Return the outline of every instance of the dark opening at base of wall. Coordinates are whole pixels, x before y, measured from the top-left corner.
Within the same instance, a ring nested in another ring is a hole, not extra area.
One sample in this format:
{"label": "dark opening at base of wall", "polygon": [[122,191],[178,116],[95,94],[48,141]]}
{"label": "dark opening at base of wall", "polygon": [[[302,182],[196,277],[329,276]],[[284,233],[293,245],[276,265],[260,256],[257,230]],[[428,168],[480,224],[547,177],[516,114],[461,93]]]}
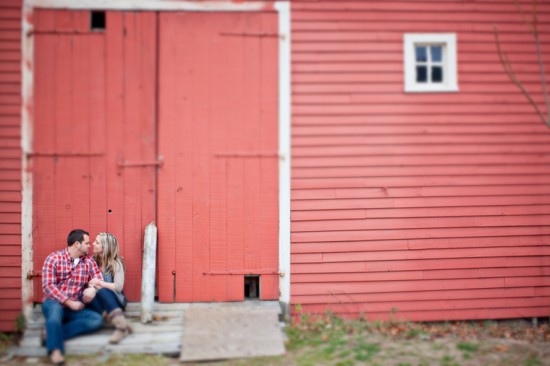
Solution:
{"label": "dark opening at base of wall", "polygon": [[260,276],[258,275],[248,275],[244,277],[244,296],[245,300],[248,299],[257,299],[259,298],[260,290]]}

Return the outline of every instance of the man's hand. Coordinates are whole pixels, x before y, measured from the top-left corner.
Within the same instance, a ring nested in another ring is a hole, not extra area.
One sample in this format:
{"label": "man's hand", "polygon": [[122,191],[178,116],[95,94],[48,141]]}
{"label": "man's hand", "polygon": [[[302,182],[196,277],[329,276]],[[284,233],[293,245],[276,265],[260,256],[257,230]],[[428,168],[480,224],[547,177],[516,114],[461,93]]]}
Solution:
{"label": "man's hand", "polygon": [[88,303],[92,301],[96,295],[96,291],[95,288],[91,287],[89,287],[85,289],[83,293],[83,299],[84,303]]}
{"label": "man's hand", "polygon": [[83,309],[85,305],[82,302],[68,299],[64,303],[64,305],[68,307],[72,310],[75,311],[79,311]]}

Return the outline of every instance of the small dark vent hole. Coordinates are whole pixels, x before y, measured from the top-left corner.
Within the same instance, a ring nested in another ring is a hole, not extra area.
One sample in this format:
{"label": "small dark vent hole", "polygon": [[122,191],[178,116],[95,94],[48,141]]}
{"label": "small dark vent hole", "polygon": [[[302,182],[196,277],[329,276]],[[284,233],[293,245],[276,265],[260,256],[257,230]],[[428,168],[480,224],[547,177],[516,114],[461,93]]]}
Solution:
{"label": "small dark vent hole", "polygon": [[92,11],[90,20],[91,26],[91,30],[101,31],[105,30],[106,26],[106,18],[105,11]]}
{"label": "small dark vent hole", "polygon": [[250,275],[244,277],[244,298],[247,299],[257,299],[259,298],[260,288],[260,276],[258,275]]}

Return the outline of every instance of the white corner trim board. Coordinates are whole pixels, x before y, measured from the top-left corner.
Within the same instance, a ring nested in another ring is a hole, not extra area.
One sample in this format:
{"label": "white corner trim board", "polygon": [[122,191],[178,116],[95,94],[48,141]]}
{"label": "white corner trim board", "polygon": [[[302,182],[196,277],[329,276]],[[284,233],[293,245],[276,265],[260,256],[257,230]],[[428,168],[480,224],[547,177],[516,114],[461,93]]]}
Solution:
{"label": "white corner trim board", "polygon": [[22,53],[21,64],[22,76],[21,95],[22,99],[21,108],[21,118],[22,180],[21,223],[22,257],[21,261],[22,279],[22,295],[23,312],[28,325],[32,320],[32,305],[34,289],[32,280],[27,280],[27,275],[34,271],[32,232],[33,223],[32,219],[33,215],[33,178],[28,159],[31,152],[33,138],[32,121],[33,83],[34,39],[32,36],[33,26],[30,20],[32,19],[32,7],[25,5],[23,8],[21,31]]}
{"label": "white corner trim board", "polygon": [[275,7],[279,14],[279,67],[279,156],[281,157],[279,161],[279,275],[280,302],[286,307],[283,312],[288,313],[290,302],[290,203],[291,142],[291,41],[291,17],[290,4],[287,2],[276,2]]}

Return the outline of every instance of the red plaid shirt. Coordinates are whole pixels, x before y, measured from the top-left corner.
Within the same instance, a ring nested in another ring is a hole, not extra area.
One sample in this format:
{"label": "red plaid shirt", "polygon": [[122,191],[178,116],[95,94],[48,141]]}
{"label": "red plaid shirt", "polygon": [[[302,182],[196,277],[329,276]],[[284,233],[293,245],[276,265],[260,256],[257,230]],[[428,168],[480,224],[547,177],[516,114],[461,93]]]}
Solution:
{"label": "red plaid shirt", "polygon": [[93,278],[98,278],[103,280],[102,275],[94,259],[89,256],[81,257],[79,263],[74,266],[74,259],[69,255],[68,248],[51,253],[45,260],[42,271],[42,287],[45,295],[45,299],[52,299],[62,304],[68,299],[81,301],[82,293],[89,281]]}

